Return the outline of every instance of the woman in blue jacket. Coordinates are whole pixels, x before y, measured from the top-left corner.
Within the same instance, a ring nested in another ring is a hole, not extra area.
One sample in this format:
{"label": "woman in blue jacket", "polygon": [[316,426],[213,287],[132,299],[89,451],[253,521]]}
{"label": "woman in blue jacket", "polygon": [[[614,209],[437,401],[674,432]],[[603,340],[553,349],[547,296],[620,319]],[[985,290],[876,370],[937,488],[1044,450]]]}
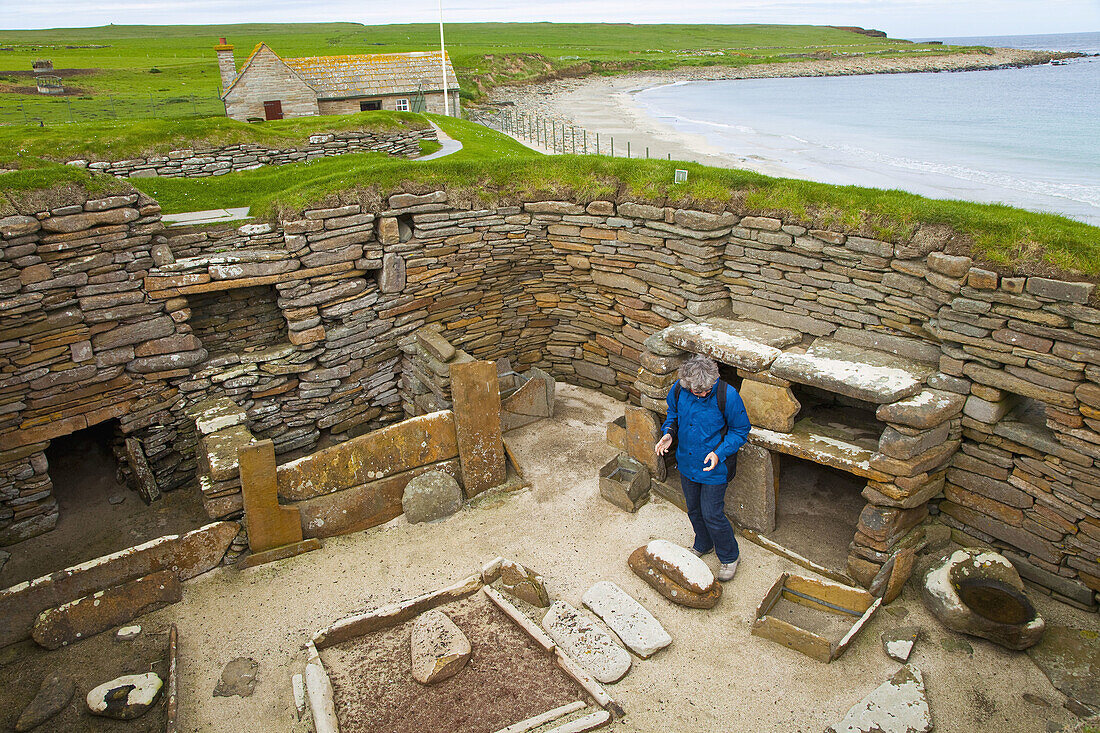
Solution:
{"label": "woman in blue jacket", "polygon": [[716,361],[698,354],[680,366],[677,382],[670,390],[666,399],[668,407],[667,418],[663,425],[663,435],[654,448],[657,455],[665,455],[676,436],[676,459],[687,506],[687,512],[695,534],[692,550],[699,557],[715,549],[721,565],[717,574],[718,581],[727,581],[733,578],[739,561],[739,550],[733,529],[724,511],[726,488],[736,473],[736,453],[745,442],[751,427],[741,397],[733,387],[720,381]]}

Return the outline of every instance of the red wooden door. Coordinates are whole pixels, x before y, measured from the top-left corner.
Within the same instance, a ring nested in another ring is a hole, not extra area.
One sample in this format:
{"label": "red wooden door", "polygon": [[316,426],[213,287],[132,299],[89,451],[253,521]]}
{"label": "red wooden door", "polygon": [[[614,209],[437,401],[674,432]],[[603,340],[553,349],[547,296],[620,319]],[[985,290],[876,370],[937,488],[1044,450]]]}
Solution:
{"label": "red wooden door", "polygon": [[268,120],[278,120],[283,119],[283,114],[281,106],[281,100],[276,100],[272,101],[264,101],[265,119]]}

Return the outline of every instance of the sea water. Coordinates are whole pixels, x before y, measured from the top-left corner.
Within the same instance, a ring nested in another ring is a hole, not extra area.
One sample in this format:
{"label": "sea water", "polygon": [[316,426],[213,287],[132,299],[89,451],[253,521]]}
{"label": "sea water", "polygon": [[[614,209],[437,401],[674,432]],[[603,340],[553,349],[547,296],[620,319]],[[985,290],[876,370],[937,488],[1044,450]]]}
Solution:
{"label": "sea water", "polygon": [[[685,133],[700,134],[727,155],[759,161],[789,176],[831,183],[904,190],[930,197],[1004,203],[1029,210],[1053,212],[1100,226],[1100,58],[1081,58],[1060,64],[974,72],[885,74],[841,77],[788,78],[678,83],[642,91],[634,97],[645,112]],[[1100,53],[1100,33],[944,39],[947,43]]]}

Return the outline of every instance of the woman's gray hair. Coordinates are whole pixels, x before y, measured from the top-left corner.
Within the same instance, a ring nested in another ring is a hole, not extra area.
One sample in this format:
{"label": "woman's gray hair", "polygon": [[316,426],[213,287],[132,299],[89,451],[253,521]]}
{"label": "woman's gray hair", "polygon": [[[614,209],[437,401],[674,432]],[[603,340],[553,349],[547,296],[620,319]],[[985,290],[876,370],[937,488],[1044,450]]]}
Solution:
{"label": "woman's gray hair", "polygon": [[714,359],[701,355],[695,355],[681,365],[678,371],[679,382],[684,389],[701,392],[710,390],[719,379],[719,372],[717,364]]}

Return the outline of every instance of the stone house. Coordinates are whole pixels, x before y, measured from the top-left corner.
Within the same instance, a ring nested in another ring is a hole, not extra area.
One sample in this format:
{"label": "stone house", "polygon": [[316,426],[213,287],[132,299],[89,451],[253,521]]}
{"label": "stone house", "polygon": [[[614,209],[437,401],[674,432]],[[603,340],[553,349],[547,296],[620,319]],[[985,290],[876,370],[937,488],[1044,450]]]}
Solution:
{"label": "stone house", "polygon": [[[222,82],[222,96],[228,117],[243,121],[280,119],[300,116],[346,114],[369,110],[384,110],[445,113],[440,52],[425,52],[282,58],[264,43],[257,44],[238,74],[232,45],[223,42],[215,46]],[[450,98],[450,113],[455,117],[460,115],[459,84],[448,58],[446,62],[447,93]]]}

